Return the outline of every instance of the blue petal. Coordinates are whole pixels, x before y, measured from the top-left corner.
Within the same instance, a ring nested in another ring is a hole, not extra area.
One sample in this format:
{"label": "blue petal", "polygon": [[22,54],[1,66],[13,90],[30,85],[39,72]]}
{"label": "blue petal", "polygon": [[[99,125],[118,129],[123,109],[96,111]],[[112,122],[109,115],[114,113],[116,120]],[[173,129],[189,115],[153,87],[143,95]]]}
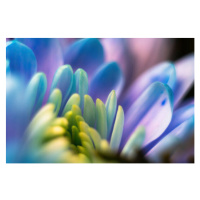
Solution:
{"label": "blue petal", "polygon": [[82,69],[78,69],[75,73],[76,85],[76,91],[80,96],[80,107],[83,111],[84,98],[84,94],[85,96],[88,92],[88,77],[86,72]]}
{"label": "blue petal", "polygon": [[25,101],[27,113],[26,119],[30,119],[31,115],[32,116],[39,110],[42,105],[43,100],[46,90],[47,86],[47,82],[46,77],[44,73],[38,73],[36,74],[35,74],[29,83],[26,90],[25,97]]}
{"label": "blue petal", "polygon": [[146,133],[145,140],[142,146],[144,146],[159,137],[167,127],[170,123],[173,111],[173,93],[171,89],[168,85],[159,82],[155,82],[148,87],[143,93],[133,104],[126,114],[125,117],[125,128],[124,132],[123,141],[121,147],[125,144],[128,139],[137,127],[141,125],[145,127]]}
{"label": "blue petal", "polygon": [[128,90],[124,96],[122,101],[121,103],[124,110],[127,111],[128,109],[131,105],[143,92],[151,83],[158,81],[168,85],[174,92],[174,90],[176,82],[176,73],[174,64],[169,62],[163,62],[150,69],[141,75],[133,84]]}
{"label": "blue petal", "polygon": [[60,90],[62,94],[62,102],[60,110],[60,113],[62,113],[62,111],[66,103],[72,88],[73,84],[73,73],[72,69],[70,65],[65,65],[61,67],[59,67],[54,76],[53,81],[51,87],[51,94],[55,88],[61,89]]}
{"label": "blue petal", "polygon": [[9,62],[9,66],[11,74],[13,75],[17,75],[24,78],[27,81],[29,81],[34,74],[36,73],[37,69],[37,63],[36,58],[32,50],[25,45],[15,40],[11,41],[13,42],[9,42],[6,48],[6,58]]}
{"label": "blue petal", "polygon": [[105,107],[106,105],[107,119],[107,127],[108,135],[107,139],[110,140],[111,130],[114,120],[115,114],[116,116],[117,102],[117,98],[114,90],[112,90],[109,95],[106,102]]}
{"label": "blue petal", "polygon": [[94,99],[98,98],[102,100],[104,102],[111,91],[114,90],[116,91],[116,95],[119,96],[120,93],[124,83],[124,78],[121,70],[117,63],[113,62],[112,62],[102,66],[95,74],[91,81],[89,91],[90,96],[94,97],[92,98]]}
{"label": "blue petal", "polygon": [[42,72],[46,75],[47,81],[47,92],[45,96],[45,100],[49,99],[48,98],[49,93],[51,84],[55,73],[58,68],[59,67],[63,65],[63,56],[62,51],[59,42],[60,41],[56,38],[18,38],[17,40],[23,43],[33,50],[37,60],[38,72]]}
{"label": "blue petal", "polygon": [[90,79],[91,76],[96,70],[104,61],[104,55],[103,48],[101,44],[98,39],[93,38],[89,38],[87,39],[82,39],[76,42],[69,47],[66,51],[64,55],[64,63],[66,64],[70,64],[73,68],[75,70],[79,68],[81,68],[85,70],[88,74]]}
{"label": "blue petal", "polygon": [[[173,130],[165,137],[155,146],[146,154],[148,155],[146,155],[149,160],[156,162],[161,162],[162,160],[162,156],[166,153],[171,156],[179,151],[183,151],[185,150],[185,154],[187,153],[185,149],[187,143],[192,139],[193,139],[194,129],[194,115],[192,116],[179,125]],[[176,162],[176,158],[175,160],[172,162]],[[184,149],[183,147],[184,145]]]}
{"label": "blue petal", "polygon": [[153,141],[149,144],[143,149],[144,153],[146,153],[150,150],[160,141],[165,137],[172,131],[178,127],[182,124],[189,119],[194,116],[194,104],[192,104],[188,103],[190,104],[180,108],[174,112],[171,122],[168,127],[161,136],[157,138],[157,139]]}

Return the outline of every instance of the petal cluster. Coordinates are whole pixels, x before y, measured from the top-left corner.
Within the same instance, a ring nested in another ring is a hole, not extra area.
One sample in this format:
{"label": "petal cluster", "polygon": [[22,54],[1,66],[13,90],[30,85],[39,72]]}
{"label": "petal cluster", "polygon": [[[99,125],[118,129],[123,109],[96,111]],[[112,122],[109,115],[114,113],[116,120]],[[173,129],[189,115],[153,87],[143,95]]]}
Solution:
{"label": "petal cluster", "polygon": [[[104,49],[107,42],[93,38],[79,40],[64,48],[60,39],[18,39],[8,42],[6,47],[7,105],[6,111],[7,123],[7,162],[73,162],[77,163],[88,162],[188,162],[194,154],[194,101],[182,102],[185,93],[191,88],[194,78],[194,56],[191,54],[174,63],[167,61],[156,65],[145,72],[131,83],[123,73],[125,68],[130,68],[129,59],[121,53],[126,44],[120,40],[115,45],[122,48],[117,51],[122,58],[118,62],[106,62]],[[106,46],[106,53],[110,49]]]}

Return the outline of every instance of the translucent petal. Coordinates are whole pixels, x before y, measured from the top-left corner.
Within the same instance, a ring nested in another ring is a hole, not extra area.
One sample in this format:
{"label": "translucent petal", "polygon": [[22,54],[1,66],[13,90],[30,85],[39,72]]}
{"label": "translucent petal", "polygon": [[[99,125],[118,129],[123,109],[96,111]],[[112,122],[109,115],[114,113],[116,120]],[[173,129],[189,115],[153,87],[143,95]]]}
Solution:
{"label": "translucent petal", "polygon": [[111,138],[110,137],[110,134],[114,119],[116,113],[117,103],[117,99],[114,89],[109,95],[107,99],[106,104],[107,119],[107,123],[108,135],[107,139]]}
{"label": "translucent petal", "polygon": [[82,69],[78,69],[75,73],[76,81],[76,91],[79,93],[80,97],[80,107],[83,108],[84,100],[84,95],[88,93],[88,77],[86,72]]}
{"label": "translucent petal", "polygon": [[104,57],[103,48],[101,44],[98,39],[93,38],[90,38],[86,39],[82,39],[74,43],[68,48],[67,49],[64,55],[64,63],[66,64],[70,64],[73,68],[74,70],[80,68],[84,69],[88,74],[89,78],[90,80],[90,78],[96,70],[104,61]]}
{"label": "translucent petal", "polygon": [[62,116],[63,115],[64,117],[65,113],[66,113],[71,110],[73,104],[74,105],[78,105],[79,107],[80,103],[80,98],[79,94],[73,94],[69,99],[66,104],[63,110]]}
{"label": "translucent petal", "polygon": [[76,86],[76,76],[77,75],[73,74],[73,80],[72,83],[73,81],[72,86],[69,96],[70,96],[75,93],[77,93]]}
{"label": "translucent petal", "polygon": [[194,116],[193,116],[186,120],[174,129],[165,137],[156,145],[146,154],[147,158],[155,162],[161,162],[162,160],[162,156],[166,154],[170,155],[171,156],[175,153],[177,149],[181,148],[181,146],[185,146],[185,143],[193,136],[194,130]]}
{"label": "translucent petal", "polygon": [[71,90],[73,83],[73,73],[72,69],[70,65],[65,65],[61,67],[59,67],[54,76],[53,81],[51,87],[51,92],[56,88],[60,89],[60,90],[62,94],[62,102],[60,112],[62,112],[64,105],[65,105],[71,91]]}
{"label": "translucent petal", "polygon": [[50,103],[54,104],[55,108],[54,112],[57,114],[55,115],[57,115],[60,109],[61,104],[62,100],[62,94],[60,90],[58,89],[54,89],[50,96],[48,100],[48,103]]}
{"label": "translucent petal", "polygon": [[37,63],[36,58],[32,50],[25,45],[15,40],[14,40],[10,42],[9,43],[6,48],[6,58],[9,62],[10,71],[12,75],[17,75],[24,78],[24,80],[29,81],[34,74],[36,73],[37,69]]}
{"label": "translucent petal", "polygon": [[96,110],[95,105],[92,99],[89,95],[85,95],[84,98],[84,104],[83,115],[84,119],[88,124],[89,126],[93,127],[95,126],[96,114]]}
{"label": "translucent petal", "polygon": [[190,55],[184,57],[176,62],[175,64],[177,76],[177,83],[175,88],[174,97],[174,103],[175,107],[176,107],[186,93],[191,87],[194,81],[194,54],[190,54]]}
{"label": "translucent petal", "polygon": [[190,118],[194,116],[194,104],[190,104],[189,102],[189,104],[182,107],[177,110],[173,113],[173,116],[171,122],[167,128],[162,135],[155,140],[153,141],[145,147],[144,148],[144,152],[146,153],[158,143],[163,138],[167,135],[174,129],[179,126],[183,123]]}
{"label": "translucent petal", "polygon": [[110,146],[112,150],[117,151],[118,151],[119,146],[120,144],[123,131],[124,121],[124,114],[123,110],[121,106],[118,106],[118,109],[115,121],[114,126],[111,137]]}
{"label": "translucent petal", "polygon": [[96,102],[96,128],[99,133],[103,139],[106,139],[107,137],[107,117],[105,105],[103,103],[100,99],[97,99]]}
{"label": "translucent petal", "polygon": [[91,95],[93,99],[100,98],[104,103],[111,90],[116,90],[116,94],[118,97],[120,93],[123,86],[124,80],[122,72],[120,68],[117,63],[113,62],[109,63],[104,65],[96,72],[91,81],[89,91],[90,97]]}
{"label": "translucent petal", "polygon": [[27,114],[29,115],[25,116],[30,119],[30,117],[34,115],[40,108],[42,106],[42,102],[46,91],[47,86],[47,82],[46,77],[44,73],[37,73],[37,74],[33,76],[33,77],[29,83],[26,90],[25,97],[25,107],[27,110]]}
{"label": "translucent petal", "polygon": [[141,148],[145,138],[145,128],[142,126],[141,126],[137,128],[135,132],[131,136],[125,145],[121,153],[121,155],[122,155],[129,158],[133,158],[135,155],[137,150],[139,150]]}
{"label": "translucent petal", "polygon": [[143,146],[154,140],[162,134],[169,124],[170,123],[173,111],[173,95],[172,91],[168,85],[158,82],[154,82],[156,83],[151,84],[133,104],[129,110],[128,111],[125,117],[126,121],[125,122],[125,132],[123,136],[123,140],[122,144],[124,145],[132,133],[133,133],[137,126],[143,125],[145,127],[146,133],[145,142],[144,140]]}
{"label": "translucent petal", "polygon": [[150,69],[141,75],[132,85],[128,90],[124,96],[121,105],[126,112],[131,105],[146,89],[149,85],[157,81],[161,82],[168,85],[172,90],[174,90],[176,82],[176,71],[173,63],[167,62],[163,62]]}

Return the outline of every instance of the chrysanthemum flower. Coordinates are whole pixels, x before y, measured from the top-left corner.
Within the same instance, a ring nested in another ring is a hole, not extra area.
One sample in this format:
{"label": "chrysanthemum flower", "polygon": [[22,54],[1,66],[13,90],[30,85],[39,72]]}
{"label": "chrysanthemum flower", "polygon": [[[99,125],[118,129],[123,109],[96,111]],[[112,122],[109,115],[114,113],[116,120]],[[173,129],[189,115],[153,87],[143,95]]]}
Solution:
{"label": "chrysanthemum flower", "polygon": [[190,55],[174,63],[168,62],[163,62],[148,70],[132,83],[126,91],[124,87],[126,79],[119,65],[115,62],[104,63],[104,49],[99,40],[95,39],[85,39],[76,41],[64,50],[59,46],[62,40],[54,39],[19,39],[8,42],[6,52],[7,64],[6,68],[7,82],[7,120],[6,124],[7,130],[7,162],[189,162],[194,152],[193,136],[194,130],[194,101],[181,102],[184,95],[192,85],[194,78],[194,56]]}

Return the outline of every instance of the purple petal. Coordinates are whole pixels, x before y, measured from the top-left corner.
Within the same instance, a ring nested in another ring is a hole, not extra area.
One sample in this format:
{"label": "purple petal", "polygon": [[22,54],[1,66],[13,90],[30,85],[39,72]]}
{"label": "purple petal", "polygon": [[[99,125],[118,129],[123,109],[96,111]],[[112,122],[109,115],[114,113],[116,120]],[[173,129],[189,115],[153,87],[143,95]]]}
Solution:
{"label": "purple petal", "polygon": [[47,100],[49,95],[50,88],[53,78],[54,75],[58,67],[62,66],[63,64],[63,57],[61,49],[59,42],[59,40],[55,38],[18,38],[17,40],[27,45],[28,47],[32,49],[36,57],[38,66],[38,72],[42,72],[46,75],[47,79],[47,91],[44,99]]}
{"label": "purple petal", "polygon": [[105,54],[105,62],[117,62],[120,66],[121,70],[122,70],[125,77],[125,83],[124,87],[125,87],[130,84],[134,76],[134,69],[135,71],[134,64],[135,64],[134,62],[135,60],[132,55],[131,56],[128,47],[128,40],[124,38],[104,38],[100,40],[103,46]]}
{"label": "purple petal", "polygon": [[157,139],[153,141],[145,147],[144,148],[144,153],[146,153],[150,150],[157,144],[172,131],[178,127],[182,124],[189,119],[194,116],[194,104],[191,104],[189,101],[188,105],[186,105],[180,108],[174,112],[171,122],[168,127],[161,136],[157,138]]}
{"label": "purple petal", "polygon": [[89,38],[87,39],[82,39],[74,43],[68,48],[64,54],[64,63],[66,64],[70,64],[75,72],[78,68],[80,68],[84,69],[88,74],[89,80],[93,74],[99,66],[103,63],[104,59],[104,55],[103,48],[101,44],[98,39],[93,38]]}
{"label": "purple petal", "polygon": [[143,146],[149,143],[154,140],[162,134],[169,124],[171,120],[173,109],[173,93],[171,89],[168,85],[158,82],[154,82],[156,83],[151,84],[133,104],[128,111],[125,116],[125,127],[124,131],[123,140],[121,147],[123,147],[126,142],[131,135],[136,129],[139,126],[144,126],[146,131],[145,142],[144,140]]}
{"label": "purple petal", "polygon": [[[168,155],[173,156],[174,153],[176,153],[181,150],[184,151],[184,150],[187,145],[188,141],[190,142],[192,138],[193,141],[194,125],[194,115],[188,119],[186,120],[174,129],[165,137],[155,146],[150,150],[146,156],[147,156],[147,158],[155,162],[161,162],[162,160],[162,156],[167,153]],[[187,152],[188,151],[184,152],[187,153]]]}
{"label": "purple petal", "polygon": [[128,90],[124,96],[122,101],[120,102],[124,110],[127,111],[128,109],[131,105],[145,90],[151,83],[158,81],[168,85],[172,90],[175,88],[176,80],[176,73],[175,68],[173,64],[169,62],[163,62],[150,69],[140,76],[132,85]]}
{"label": "purple petal", "polygon": [[124,80],[122,72],[120,68],[117,63],[113,62],[112,62],[102,66],[95,74],[92,79],[89,88],[89,93],[92,97],[94,99],[98,98],[105,102],[109,94],[112,90],[116,90],[116,94],[118,97],[120,93],[123,86]]}
{"label": "purple petal", "polygon": [[175,88],[174,97],[174,102],[175,108],[181,100],[189,89],[190,89],[193,83],[194,79],[194,56],[195,55],[191,54],[179,60],[175,63],[176,72],[177,76],[177,83]]}

